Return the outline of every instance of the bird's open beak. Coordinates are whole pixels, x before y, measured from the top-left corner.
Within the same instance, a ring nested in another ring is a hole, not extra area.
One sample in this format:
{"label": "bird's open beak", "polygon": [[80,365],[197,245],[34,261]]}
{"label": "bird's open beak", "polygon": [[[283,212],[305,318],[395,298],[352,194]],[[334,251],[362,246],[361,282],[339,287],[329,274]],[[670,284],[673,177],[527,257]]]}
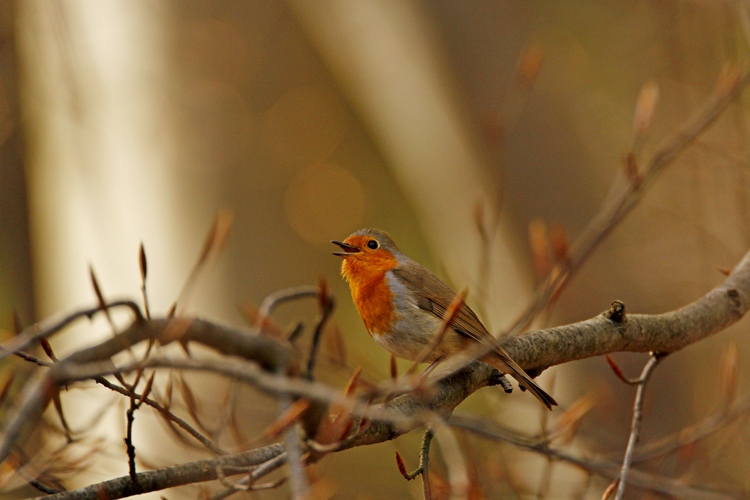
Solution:
{"label": "bird's open beak", "polygon": [[332,243],[337,245],[343,249],[343,252],[333,252],[333,256],[334,255],[342,257],[345,257],[351,254],[360,252],[360,249],[357,247],[344,242],[332,240]]}

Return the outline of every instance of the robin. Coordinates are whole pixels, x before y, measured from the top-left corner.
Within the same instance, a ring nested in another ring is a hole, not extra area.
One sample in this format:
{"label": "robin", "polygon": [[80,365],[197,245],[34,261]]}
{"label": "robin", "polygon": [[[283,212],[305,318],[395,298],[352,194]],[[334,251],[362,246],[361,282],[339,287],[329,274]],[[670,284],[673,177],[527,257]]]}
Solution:
{"label": "robin", "polygon": [[489,351],[478,359],[514,377],[522,387],[528,390],[549,409],[558,403],[536,384],[487,330],[469,306],[462,302],[443,336],[425,357],[425,352],[434,342],[440,330],[444,316],[457,294],[430,271],[401,252],[388,234],[380,229],[366,228],[355,232],[342,241],[331,241],[343,249],[333,254],[343,258],[341,274],[349,285],[353,301],[367,330],[376,342],[397,357],[414,361],[435,362],[464,350],[479,343]]}

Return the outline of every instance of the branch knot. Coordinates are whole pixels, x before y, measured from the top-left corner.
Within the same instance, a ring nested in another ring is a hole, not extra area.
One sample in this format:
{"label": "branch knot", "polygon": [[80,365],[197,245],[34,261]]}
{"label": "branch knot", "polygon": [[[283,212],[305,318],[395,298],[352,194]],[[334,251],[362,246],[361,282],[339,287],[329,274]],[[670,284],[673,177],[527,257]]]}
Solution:
{"label": "branch knot", "polygon": [[618,300],[614,300],[611,304],[610,309],[604,313],[604,316],[611,321],[615,323],[621,323],[626,320],[625,315],[625,305],[622,301]]}
{"label": "branch knot", "polygon": [[740,294],[737,289],[733,288],[729,288],[726,292],[734,307],[739,308],[742,306],[742,301],[740,295]]}

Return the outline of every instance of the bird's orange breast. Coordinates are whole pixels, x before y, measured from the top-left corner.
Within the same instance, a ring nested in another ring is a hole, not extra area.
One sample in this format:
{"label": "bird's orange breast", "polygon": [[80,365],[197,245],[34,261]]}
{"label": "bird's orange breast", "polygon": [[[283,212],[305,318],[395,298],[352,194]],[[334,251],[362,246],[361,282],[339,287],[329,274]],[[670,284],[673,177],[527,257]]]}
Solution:
{"label": "bird's orange breast", "polygon": [[346,258],[342,264],[342,274],[349,284],[353,301],[366,328],[370,334],[381,334],[390,333],[394,315],[393,300],[393,295],[387,283],[386,273],[395,267],[398,263],[391,254],[377,259]]}

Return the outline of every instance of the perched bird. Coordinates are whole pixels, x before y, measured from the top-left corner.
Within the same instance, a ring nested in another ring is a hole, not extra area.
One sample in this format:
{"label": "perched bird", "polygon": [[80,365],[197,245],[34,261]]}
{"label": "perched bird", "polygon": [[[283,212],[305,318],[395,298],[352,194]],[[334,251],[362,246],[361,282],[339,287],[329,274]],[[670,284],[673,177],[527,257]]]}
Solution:
{"label": "perched bird", "polygon": [[434,343],[447,311],[457,295],[452,289],[424,267],[402,253],[388,234],[380,229],[366,228],[355,232],[342,241],[331,241],[342,249],[333,254],[343,258],[341,274],[349,285],[353,301],[367,330],[376,342],[397,357],[414,361],[434,362],[462,351],[478,343],[489,351],[478,359],[514,377],[522,387],[528,390],[549,409],[558,402],[538,386],[486,329],[473,311],[465,303],[461,303],[448,328],[429,354],[422,359],[430,345]]}

